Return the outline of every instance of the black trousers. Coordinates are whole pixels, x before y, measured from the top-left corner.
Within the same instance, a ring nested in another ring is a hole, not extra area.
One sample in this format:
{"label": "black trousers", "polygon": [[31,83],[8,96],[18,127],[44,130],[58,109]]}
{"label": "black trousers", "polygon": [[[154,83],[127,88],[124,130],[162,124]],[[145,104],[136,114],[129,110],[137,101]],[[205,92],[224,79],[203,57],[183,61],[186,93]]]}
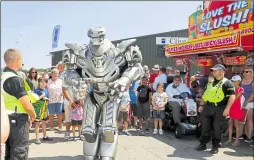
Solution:
{"label": "black trousers", "polygon": [[202,113],[200,118],[202,127],[202,133],[200,141],[202,143],[208,143],[211,139],[211,135],[212,137],[212,143],[214,147],[218,147],[220,142],[221,142],[221,137],[223,133],[223,127],[225,119],[225,118],[223,115],[223,114],[225,107],[221,106],[216,106],[213,104],[206,104],[205,106],[204,104],[204,109]]}
{"label": "black trousers", "polygon": [[11,114],[10,116],[9,114],[10,126],[10,133],[8,138],[6,142],[6,151],[5,160],[26,160],[28,159],[29,141],[29,126],[28,115],[26,114]]}

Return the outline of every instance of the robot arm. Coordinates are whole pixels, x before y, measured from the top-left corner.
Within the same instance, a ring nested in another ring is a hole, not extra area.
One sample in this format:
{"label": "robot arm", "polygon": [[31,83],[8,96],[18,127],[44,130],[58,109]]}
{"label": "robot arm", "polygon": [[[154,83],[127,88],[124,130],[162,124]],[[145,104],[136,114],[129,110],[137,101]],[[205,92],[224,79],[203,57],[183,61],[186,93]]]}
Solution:
{"label": "robot arm", "polygon": [[143,77],[144,75],[144,71],[142,65],[141,66],[142,60],[142,55],[140,50],[138,46],[131,46],[125,53],[126,60],[128,64],[128,67],[123,74],[122,77],[127,77],[130,81],[135,81]]}
{"label": "robot arm", "polygon": [[123,54],[125,54],[125,58],[128,64],[128,67],[124,72],[121,77],[115,84],[115,88],[119,86],[119,85],[125,87],[133,81],[134,81],[138,80],[144,76],[144,72],[141,64],[142,62],[142,56],[141,51],[140,51],[138,46],[132,46],[128,48],[128,50]]}

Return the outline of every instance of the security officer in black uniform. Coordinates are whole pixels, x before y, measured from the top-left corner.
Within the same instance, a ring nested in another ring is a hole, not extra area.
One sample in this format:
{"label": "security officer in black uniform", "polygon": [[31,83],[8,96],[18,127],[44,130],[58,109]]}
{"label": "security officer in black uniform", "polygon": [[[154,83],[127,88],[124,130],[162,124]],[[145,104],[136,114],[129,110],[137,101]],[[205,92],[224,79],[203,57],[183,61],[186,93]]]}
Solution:
{"label": "security officer in black uniform", "polygon": [[29,128],[36,117],[36,114],[34,108],[31,103],[29,97],[30,93],[27,92],[26,88],[27,88],[25,84],[23,79],[19,76],[17,72],[22,68],[22,58],[21,54],[18,50],[10,49],[5,52],[4,57],[5,62],[7,66],[4,70],[1,76],[2,86],[2,94],[4,98],[4,102],[6,110],[9,116],[10,126],[10,133],[7,141],[6,142],[6,151],[5,160],[28,160],[29,138]]}
{"label": "security officer in black uniform", "polygon": [[222,64],[218,64],[211,68],[211,69],[214,79],[213,83],[208,84],[208,85],[204,94],[202,98],[202,102],[200,103],[199,110],[201,113],[202,135],[200,141],[201,142],[199,146],[195,148],[198,151],[206,150],[206,144],[210,141],[211,135],[212,133],[212,148],[210,152],[214,154],[218,153],[218,149],[220,146],[221,137],[223,132],[223,123],[225,119],[228,115],[231,107],[235,99],[235,89],[233,84],[230,80],[226,79],[224,75],[226,70],[224,66]]}

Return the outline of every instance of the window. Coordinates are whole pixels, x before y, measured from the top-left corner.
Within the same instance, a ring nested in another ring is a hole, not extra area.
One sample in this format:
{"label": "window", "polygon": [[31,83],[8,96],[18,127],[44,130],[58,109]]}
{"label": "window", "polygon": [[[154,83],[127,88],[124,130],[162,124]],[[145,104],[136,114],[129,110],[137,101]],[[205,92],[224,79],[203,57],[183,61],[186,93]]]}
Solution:
{"label": "window", "polygon": [[157,45],[157,56],[160,57],[165,57],[165,54],[164,45]]}

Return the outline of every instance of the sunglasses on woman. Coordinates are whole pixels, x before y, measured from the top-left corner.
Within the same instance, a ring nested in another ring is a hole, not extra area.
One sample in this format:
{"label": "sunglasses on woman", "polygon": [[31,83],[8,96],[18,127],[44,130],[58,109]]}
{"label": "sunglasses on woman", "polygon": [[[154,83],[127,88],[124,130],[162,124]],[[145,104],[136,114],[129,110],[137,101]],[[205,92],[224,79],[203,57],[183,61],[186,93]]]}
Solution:
{"label": "sunglasses on woman", "polygon": [[242,72],[244,73],[248,73],[252,71],[246,71],[248,70],[244,71]]}

